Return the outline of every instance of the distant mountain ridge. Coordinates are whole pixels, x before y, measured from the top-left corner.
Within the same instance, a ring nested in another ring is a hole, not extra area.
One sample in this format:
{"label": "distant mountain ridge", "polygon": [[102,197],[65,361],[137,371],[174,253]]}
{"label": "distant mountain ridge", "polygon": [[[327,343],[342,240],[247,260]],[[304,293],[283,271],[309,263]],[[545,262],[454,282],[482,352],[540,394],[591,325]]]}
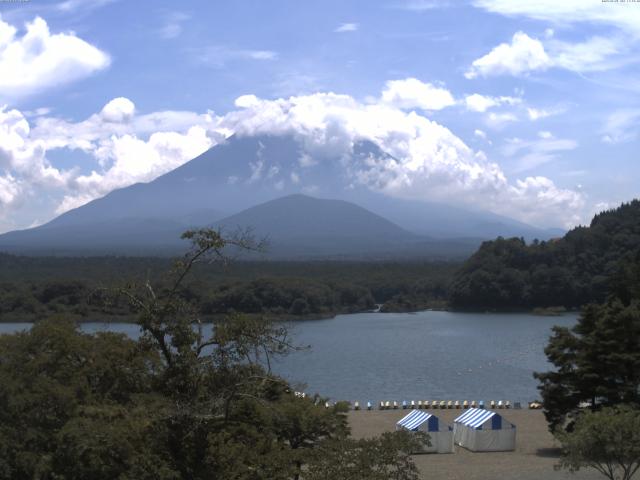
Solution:
{"label": "distant mountain ridge", "polygon": [[[404,256],[416,254],[416,245],[434,249],[439,257],[448,242],[459,255],[466,255],[483,239],[493,238],[498,235],[549,238],[558,233],[543,230],[487,212],[474,212],[451,206],[391,198],[362,186],[352,186],[344,176],[340,158],[309,157],[299,139],[289,136],[238,137],[234,136],[174,170],[146,184],[137,184],[113,191],[104,197],[67,212],[39,227],[0,235],[0,250],[16,253],[77,254],[111,253],[124,254],[172,254],[185,247],[178,235],[187,228],[235,223],[265,232],[274,239],[274,249],[286,256],[287,251],[303,256],[381,253]],[[354,163],[372,157],[391,158],[372,142],[363,141],[353,146]],[[300,195],[304,191],[311,191],[320,204]]]}

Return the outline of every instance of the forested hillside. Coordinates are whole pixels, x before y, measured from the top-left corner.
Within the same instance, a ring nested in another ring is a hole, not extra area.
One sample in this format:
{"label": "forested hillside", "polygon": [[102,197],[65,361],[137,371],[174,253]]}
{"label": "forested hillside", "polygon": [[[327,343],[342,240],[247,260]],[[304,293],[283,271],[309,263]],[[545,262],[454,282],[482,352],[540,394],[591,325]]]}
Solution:
{"label": "forested hillside", "polygon": [[[375,303],[386,303],[386,311],[416,310],[443,304],[446,300],[448,283],[459,264],[444,262],[258,262],[238,261],[224,267],[217,265],[198,265],[191,277],[182,287],[182,294],[198,307],[205,317],[222,316],[230,312],[268,315],[273,318],[317,318],[372,309]],[[126,303],[111,301],[107,304],[100,301],[102,291],[122,287],[131,282],[144,283],[170,268],[171,261],[160,258],[111,257],[25,257],[0,254],[0,322],[33,321],[63,313],[82,321],[130,320],[131,314]]]}
{"label": "forested hillside", "polygon": [[636,255],[640,246],[640,201],[634,200],[615,209],[603,212],[595,216],[589,227],[577,227],[566,234],[563,238],[542,242],[535,241],[528,245],[521,239],[514,238],[510,239],[499,238],[495,241],[485,242],[457,273],[450,287],[450,302],[454,308],[486,308],[491,309],[528,308],[558,306],[573,308],[592,302],[602,302],[608,293],[610,277],[622,268],[626,260]]}

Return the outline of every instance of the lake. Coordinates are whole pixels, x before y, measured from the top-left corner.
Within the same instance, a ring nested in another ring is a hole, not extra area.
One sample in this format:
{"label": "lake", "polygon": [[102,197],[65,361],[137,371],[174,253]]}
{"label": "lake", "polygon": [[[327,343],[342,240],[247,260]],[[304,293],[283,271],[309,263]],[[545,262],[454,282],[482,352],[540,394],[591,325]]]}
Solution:
{"label": "lake", "polygon": [[[570,313],[560,317],[548,317],[525,314],[494,314],[427,311],[411,314],[364,313],[338,316],[332,319],[288,323],[298,345],[311,345],[310,349],[292,354],[276,362],[272,368],[293,383],[306,383],[305,391],[312,394],[316,392],[335,400],[341,399],[377,402],[381,400],[489,400],[496,399],[525,402],[539,398],[532,372],[550,369],[543,351],[548,341],[553,325],[570,326],[576,323],[577,314]],[[136,338],[138,331],[136,325],[89,323],[81,325],[84,331],[93,332],[104,330],[119,331]],[[0,334],[28,328],[29,324],[0,324]]]}

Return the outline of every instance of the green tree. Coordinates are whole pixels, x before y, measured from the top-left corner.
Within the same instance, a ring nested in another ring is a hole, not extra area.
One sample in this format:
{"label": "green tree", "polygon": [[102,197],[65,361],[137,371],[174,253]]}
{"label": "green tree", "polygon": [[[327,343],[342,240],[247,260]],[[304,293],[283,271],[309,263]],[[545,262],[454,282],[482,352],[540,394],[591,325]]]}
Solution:
{"label": "green tree", "polygon": [[597,412],[586,412],[579,415],[572,432],[562,432],[557,435],[562,444],[563,454],[559,467],[575,472],[582,468],[589,467],[595,469],[611,480],[630,480],[640,468],[640,411],[624,406],[616,408],[605,408]]}
{"label": "green tree", "polygon": [[545,352],[550,362],[556,366],[556,370],[534,375],[542,382],[539,388],[542,393],[546,415],[552,430],[562,427],[572,428],[571,419],[576,416],[580,404],[589,405],[593,411],[605,406],[625,404],[640,405],[640,296],[640,251],[634,255],[629,255],[622,261],[618,263],[617,270],[610,278],[610,295],[606,302],[599,305],[593,304],[585,307],[577,324],[571,329],[556,327]]}
{"label": "green tree", "polygon": [[415,470],[405,444],[383,436],[379,443],[352,443],[348,437],[344,404],[326,409],[319,399],[297,398],[285,381],[270,372],[271,357],[295,350],[286,329],[259,317],[230,316],[207,333],[199,318],[198,296],[185,292],[184,281],[196,264],[205,261],[225,262],[230,249],[260,248],[249,236],[225,238],[212,229],[187,232],[183,237],[192,241],[192,249],[173,269],[167,281],[132,284],[117,293],[126,297],[137,314],[142,337],[135,341],[117,333],[82,334],[73,322],[60,318],[39,322],[30,331],[0,337],[0,480],[109,479],[201,480],[215,478],[252,480],[296,478],[315,474],[316,454],[334,455],[330,462],[340,462],[342,453],[329,447],[339,441],[348,446],[359,445],[355,459],[367,458],[366,445],[377,453],[367,460],[379,472],[386,471],[399,480],[411,479]]}
{"label": "green tree", "polygon": [[142,348],[135,342],[122,335],[110,333],[100,333],[94,336],[79,333],[73,323],[58,318],[36,324],[29,332],[0,336],[0,439],[0,479],[22,479],[45,478],[55,470],[56,451],[61,443],[61,436],[64,429],[91,409],[104,405],[126,405],[133,409],[138,402],[152,391],[152,379],[150,375],[158,365],[158,357],[155,352]]}
{"label": "green tree", "polygon": [[411,454],[420,451],[424,445],[429,445],[428,435],[422,432],[397,431],[384,433],[378,438],[356,440],[349,438],[343,438],[327,441],[316,451],[304,476],[305,480],[323,480],[330,479],[353,480],[415,480],[419,479],[419,473],[411,458]]}
{"label": "green tree", "polygon": [[545,414],[552,430],[564,426],[576,413],[581,403],[586,402],[593,409],[626,403],[640,405],[640,301],[634,300],[627,305],[615,298],[602,305],[591,305],[585,308],[577,324],[572,328],[556,327],[545,352],[550,362],[555,366],[557,370],[534,374],[541,382],[539,389],[542,395]]}

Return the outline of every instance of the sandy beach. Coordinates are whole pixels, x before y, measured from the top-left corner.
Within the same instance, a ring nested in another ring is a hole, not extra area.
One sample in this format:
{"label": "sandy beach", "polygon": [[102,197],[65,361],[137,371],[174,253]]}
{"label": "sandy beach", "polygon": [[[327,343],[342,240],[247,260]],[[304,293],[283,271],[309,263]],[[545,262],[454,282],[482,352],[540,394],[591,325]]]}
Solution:
{"label": "sandy beach", "polygon": [[[454,454],[431,454],[417,455],[413,458],[420,469],[423,479],[474,480],[515,479],[521,480],[562,479],[595,479],[604,478],[598,472],[591,470],[582,470],[575,474],[554,470],[554,465],[558,463],[558,444],[547,430],[547,426],[542,412],[537,410],[511,410],[498,410],[505,418],[517,426],[516,450],[512,452],[500,452],[474,453],[456,446]],[[373,436],[395,429],[395,423],[409,412],[404,410],[396,410],[384,411],[375,410],[371,411],[353,411],[348,415],[353,437],[360,438]],[[454,418],[461,414],[461,410],[432,410],[442,421],[452,424]]]}

